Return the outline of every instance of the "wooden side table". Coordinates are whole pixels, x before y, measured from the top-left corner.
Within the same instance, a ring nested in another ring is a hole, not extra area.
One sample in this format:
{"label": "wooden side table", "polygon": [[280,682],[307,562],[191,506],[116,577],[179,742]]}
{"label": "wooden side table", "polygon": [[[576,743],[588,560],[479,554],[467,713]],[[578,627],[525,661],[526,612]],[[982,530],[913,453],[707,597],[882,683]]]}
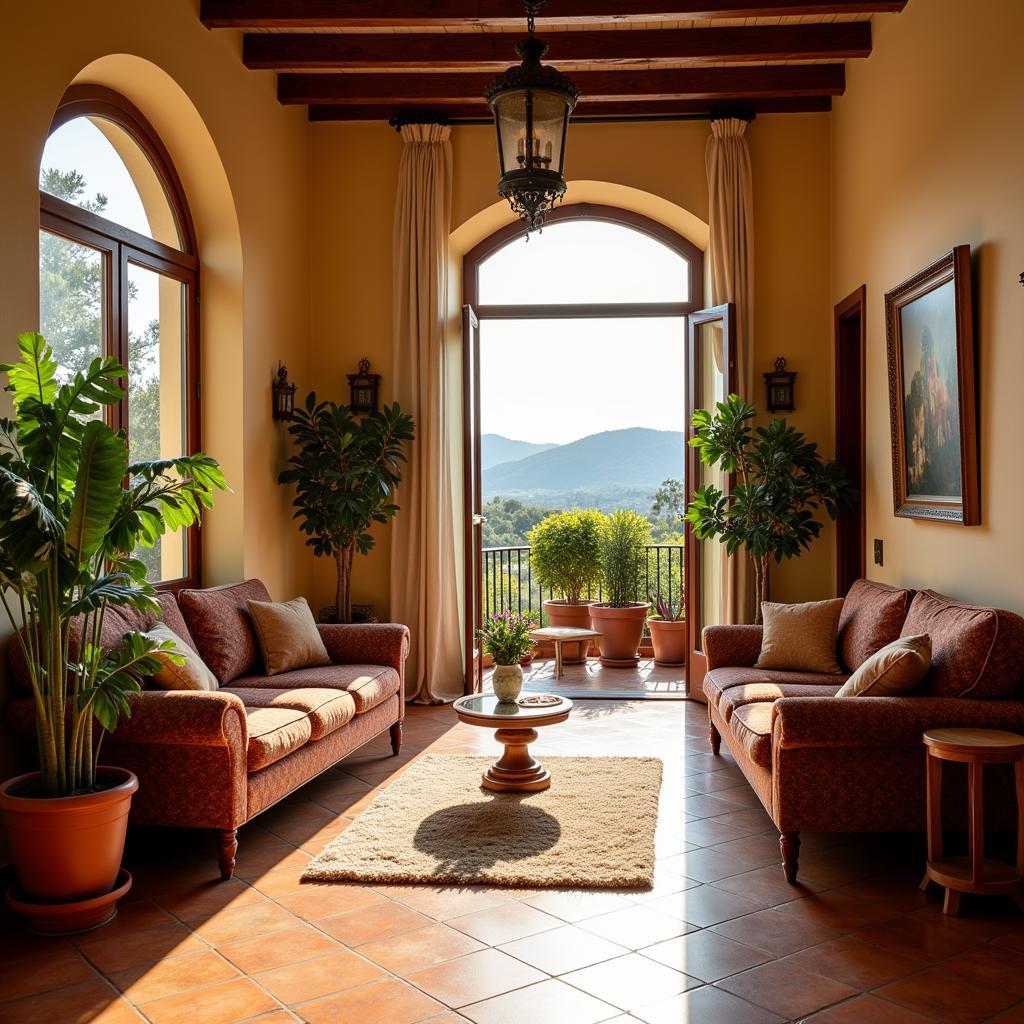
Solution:
{"label": "wooden side table", "polygon": [[602,634],[594,630],[574,627],[543,627],[530,631],[530,638],[536,641],[540,640],[552,643],[555,650],[555,679],[561,679],[563,675],[563,668],[562,645],[566,643],[578,643],[592,639],[600,639]]}
{"label": "wooden side table", "polygon": [[[954,916],[958,913],[962,893],[1011,895],[1021,905],[1020,885],[1024,877],[1024,736],[1003,731],[973,728],[928,730],[923,737],[926,748],[927,806],[927,868],[920,888],[925,892],[932,881],[946,888],[943,913]],[[984,858],[983,765],[994,763],[1014,763],[1018,823],[1016,864]],[[968,767],[969,853],[967,857],[944,858],[941,813],[942,761],[965,762]]]}

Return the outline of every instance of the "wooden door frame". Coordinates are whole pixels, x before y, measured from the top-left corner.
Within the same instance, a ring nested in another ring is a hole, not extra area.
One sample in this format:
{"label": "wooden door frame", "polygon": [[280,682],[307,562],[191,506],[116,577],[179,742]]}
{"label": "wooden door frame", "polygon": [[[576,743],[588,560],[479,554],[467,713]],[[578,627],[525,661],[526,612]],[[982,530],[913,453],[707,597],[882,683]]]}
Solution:
{"label": "wooden door frame", "polygon": [[[850,528],[842,517],[850,512],[841,512],[836,528],[836,592],[841,595],[845,593],[849,582],[867,574],[867,541],[865,491],[866,483],[866,285],[862,285],[834,306],[834,423],[836,452],[838,456],[841,435],[850,427],[842,421],[853,409],[859,420],[860,464],[854,471],[853,482],[859,491],[859,539],[860,553],[859,566],[846,566],[844,546],[841,542],[841,531]],[[852,404],[844,394],[842,348],[850,342],[847,324],[855,316],[859,317],[859,330],[857,335],[859,394]]]}
{"label": "wooden door frame", "polygon": [[[476,638],[476,631],[481,625],[481,610],[478,606],[482,597],[480,580],[483,570],[477,559],[482,523],[476,522],[478,498],[482,500],[481,482],[479,380],[479,319],[472,303],[466,302],[462,308],[463,335],[463,412],[465,421],[463,435],[463,478],[465,538],[464,565],[465,612],[463,625],[465,661],[464,693],[478,692],[482,683],[482,651],[480,642]],[[465,415],[471,408],[472,417]]]}

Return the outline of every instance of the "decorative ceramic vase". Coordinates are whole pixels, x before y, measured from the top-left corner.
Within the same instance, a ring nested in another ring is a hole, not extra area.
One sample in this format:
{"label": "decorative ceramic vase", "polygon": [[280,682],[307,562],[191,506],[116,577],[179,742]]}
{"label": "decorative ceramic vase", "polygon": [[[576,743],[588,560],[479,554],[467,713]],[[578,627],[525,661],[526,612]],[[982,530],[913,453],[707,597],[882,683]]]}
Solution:
{"label": "decorative ceramic vase", "polygon": [[656,664],[668,666],[682,666],[686,663],[688,646],[686,620],[667,620],[651,616],[648,621]]}
{"label": "decorative ceramic vase", "polygon": [[[566,627],[591,629],[590,607],[596,602],[588,600],[575,605],[559,600],[550,599],[543,602],[543,608],[552,627]],[[576,664],[585,662],[591,642],[587,640],[574,643],[563,643],[562,648],[562,659],[564,664]]]}
{"label": "decorative ceramic vase", "polygon": [[492,677],[492,687],[495,695],[501,703],[515,703],[522,689],[523,679],[523,671],[519,664],[514,665],[496,665]]}

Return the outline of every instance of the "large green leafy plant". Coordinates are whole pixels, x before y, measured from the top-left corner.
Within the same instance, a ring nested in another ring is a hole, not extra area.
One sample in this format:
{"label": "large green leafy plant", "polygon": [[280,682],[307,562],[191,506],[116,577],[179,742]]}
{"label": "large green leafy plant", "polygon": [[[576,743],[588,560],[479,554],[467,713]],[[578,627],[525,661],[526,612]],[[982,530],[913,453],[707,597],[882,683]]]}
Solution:
{"label": "large green leafy plant", "polygon": [[604,514],[596,510],[573,509],[548,515],[528,532],[532,574],[540,586],[560,595],[568,605],[578,605],[600,582],[600,560],[601,540],[606,518]]}
{"label": "large green leafy plant", "polygon": [[301,529],[316,555],[333,558],[337,569],[335,619],[341,622],[351,622],[351,575],[354,553],[367,554],[374,546],[371,524],[388,522],[399,510],[391,499],[394,488],[400,482],[402,465],[406,460],[404,445],[414,439],[413,417],[401,412],[397,403],[359,418],[348,407],[331,402],[318,402],[314,391],[309,393],[304,408],[296,409],[289,430],[296,442],[296,451],[287,461],[288,468],[279,474],[280,484],[296,483],[295,518],[301,520]]}
{"label": "large green leafy plant", "polygon": [[623,608],[642,602],[643,590],[643,579],[647,561],[646,550],[651,538],[650,522],[633,510],[622,509],[616,511],[607,519],[601,540],[601,565],[606,603],[613,608]]}
{"label": "large green leafy plant", "polygon": [[131,553],[154,544],[163,533],[192,525],[225,483],[216,461],[203,454],[130,464],[126,435],[109,427],[99,414],[122,399],[124,370],[113,358],[95,359],[63,385],[58,383],[58,367],[47,341],[35,332],[19,336],[20,362],[1,365],[16,409],[14,419],[0,418],[0,597],[13,627],[26,626],[17,635],[30,679],[35,706],[42,792],[51,797],[71,794],[94,787],[101,739],[130,710],[130,694],[139,691],[142,679],[161,668],[153,653],[172,645],[159,645],[137,632],[128,633],[117,648],[105,650],[100,642],[105,612],[109,606],[130,606],[143,611],[159,611],[143,563]]}
{"label": "large green leafy plant", "polygon": [[823,459],[816,445],[782,419],[774,419],[766,426],[753,426],[757,410],[734,393],[713,412],[699,409],[692,417],[696,435],[688,442],[698,449],[701,461],[736,477],[730,494],[712,484],[697,488],[685,514],[699,540],[717,537],[731,556],[742,548],[749,554],[753,564],[756,602],[756,623],[761,623],[761,603],[767,599],[770,564],[800,555],[820,534],[824,524],[815,517],[822,508],[832,520],[854,498],[854,490],[836,459]]}

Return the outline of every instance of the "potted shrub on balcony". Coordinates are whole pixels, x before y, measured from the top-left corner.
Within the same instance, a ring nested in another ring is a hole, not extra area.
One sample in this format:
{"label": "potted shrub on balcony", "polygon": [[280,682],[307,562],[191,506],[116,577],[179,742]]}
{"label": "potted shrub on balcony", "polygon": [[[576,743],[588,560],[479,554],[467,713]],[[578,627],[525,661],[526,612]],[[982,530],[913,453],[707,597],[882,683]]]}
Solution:
{"label": "potted shrub on balcony", "polygon": [[295,518],[301,520],[300,527],[315,555],[333,558],[336,568],[336,587],[332,621],[343,623],[352,622],[351,582],[354,553],[367,554],[376,544],[370,529],[373,523],[387,523],[399,510],[390,498],[401,477],[401,466],[406,460],[405,445],[414,439],[414,419],[401,411],[397,403],[359,418],[349,407],[332,402],[318,402],[314,391],[306,397],[305,408],[295,409],[289,430],[297,446],[277,480],[282,484],[296,483]]}
{"label": "potted shrub on balcony", "polygon": [[142,680],[164,666],[160,658],[180,661],[170,641],[159,644],[138,631],[126,634],[113,650],[101,644],[104,615],[110,605],[159,612],[144,564],[130,553],[153,544],[163,533],[192,525],[225,483],[217,463],[204,454],[130,464],[126,436],[109,428],[99,414],[124,396],[119,382],[126,374],[114,358],[98,359],[61,386],[53,353],[40,334],[20,336],[21,362],[0,367],[7,375],[16,418],[0,420],[0,598],[13,628],[34,698],[40,770],[9,779],[0,786],[0,805],[19,882],[8,891],[8,903],[41,931],[79,930],[105,923],[132,882],[121,866],[128,811],[139,781],[129,770],[99,764],[102,740],[131,709],[131,696],[140,690]]}
{"label": "potted shrub on balcony", "polygon": [[590,610],[593,628],[603,634],[599,642],[602,664],[611,667],[635,667],[639,662],[638,650],[649,605],[641,600],[647,546],[650,541],[650,523],[633,510],[619,510],[607,519],[601,542],[601,569],[606,601],[594,604]]}
{"label": "potted shrub on balcony", "polygon": [[687,660],[688,646],[684,596],[680,595],[678,605],[672,605],[659,593],[655,596],[648,595],[655,610],[646,620],[650,631],[655,663],[667,666],[684,666]]}
{"label": "potted shrub on balcony", "polygon": [[[528,532],[532,576],[541,588],[548,588],[554,596],[542,603],[551,626],[591,629],[590,609],[594,602],[587,596],[599,585],[601,577],[601,540],[606,517],[597,510],[574,510],[549,514]],[[577,644],[565,644],[563,650],[563,660],[568,663],[577,663],[585,660],[589,644],[588,640]]]}

